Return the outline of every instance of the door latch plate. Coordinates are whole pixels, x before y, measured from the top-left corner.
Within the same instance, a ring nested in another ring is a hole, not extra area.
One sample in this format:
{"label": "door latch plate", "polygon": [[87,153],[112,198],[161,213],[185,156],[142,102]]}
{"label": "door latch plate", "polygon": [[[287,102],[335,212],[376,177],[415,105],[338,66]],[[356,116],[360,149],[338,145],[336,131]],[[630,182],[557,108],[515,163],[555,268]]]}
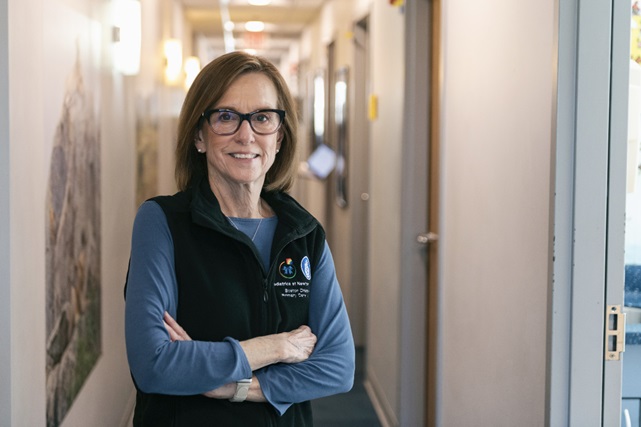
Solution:
{"label": "door latch plate", "polygon": [[626,315],[622,311],[621,305],[608,305],[606,310],[605,323],[606,327],[605,348],[605,361],[619,361],[623,352],[625,351],[625,319]]}

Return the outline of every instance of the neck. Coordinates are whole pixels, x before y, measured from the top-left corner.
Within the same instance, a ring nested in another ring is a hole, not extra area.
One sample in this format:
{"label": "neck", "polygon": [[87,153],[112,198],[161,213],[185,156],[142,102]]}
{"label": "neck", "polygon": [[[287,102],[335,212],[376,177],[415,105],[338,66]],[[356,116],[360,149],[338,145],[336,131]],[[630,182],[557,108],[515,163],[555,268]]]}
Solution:
{"label": "neck", "polygon": [[254,190],[251,185],[240,184],[234,188],[227,185],[222,185],[210,179],[210,186],[220,205],[222,211],[225,216],[241,218],[264,218],[265,209],[262,204],[262,200],[260,197],[260,191]]}

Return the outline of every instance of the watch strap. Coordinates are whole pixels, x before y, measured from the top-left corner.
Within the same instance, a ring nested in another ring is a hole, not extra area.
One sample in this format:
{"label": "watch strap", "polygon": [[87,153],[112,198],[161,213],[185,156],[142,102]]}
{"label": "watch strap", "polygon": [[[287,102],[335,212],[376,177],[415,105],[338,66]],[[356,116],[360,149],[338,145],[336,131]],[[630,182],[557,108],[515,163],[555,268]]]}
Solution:
{"label": "watch strap", "polygon": [[251,378],[247,379],[243,379],[236,382],[236,390],[233,397],[230,399],[230,402],[242,402],[246,400],[252,380]]}

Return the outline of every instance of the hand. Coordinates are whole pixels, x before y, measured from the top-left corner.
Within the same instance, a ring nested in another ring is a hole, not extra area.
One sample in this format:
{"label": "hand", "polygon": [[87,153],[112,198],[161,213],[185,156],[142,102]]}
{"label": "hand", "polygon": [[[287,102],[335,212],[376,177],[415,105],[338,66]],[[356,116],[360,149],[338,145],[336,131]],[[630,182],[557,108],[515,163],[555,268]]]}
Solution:
{"label": "hand", "polygon": [[257,337],[239,342],[246,356],[252,370],[255,371],[266,366],[278,363],[286,363],[290,364],[304,361],[308,359],[312,353],[316,344],[317,339],[308,326],[304,325],[289,332],[280,333]]}
{"label": "hand", "polygon": [[203,396],[210,398],[221,399],[230,399],[233,397],[236,390],[236,383],[229,383],[218,388],[207,392],[203,393]]}
{"label": "hand", "polygon": [[285,339],[284,348],[284,353],[281,362],[286,363],[297,363],[308,359],[315,347],[317,341],[317,337],[312,332],[308,326],[303,325],[292,331],[283,334]]}
{"label": "hand", "polygon": [[[231,399],[234,395],[236,391],[236,383],[229,383],[214,390],[204,393],[202,395],[209,398],[222,399]],[[265,402],[267,401],[262,391],[258,378],[253,376],[252,380],[246,400],[246,401],[257,402]]]}
{"label": "hand", "polygon": [[170,336],[171,342],[180,341],[193,341],[190,337],[182,327],[170,316],[168,312],[165,312],[163,319],[166,328]]}

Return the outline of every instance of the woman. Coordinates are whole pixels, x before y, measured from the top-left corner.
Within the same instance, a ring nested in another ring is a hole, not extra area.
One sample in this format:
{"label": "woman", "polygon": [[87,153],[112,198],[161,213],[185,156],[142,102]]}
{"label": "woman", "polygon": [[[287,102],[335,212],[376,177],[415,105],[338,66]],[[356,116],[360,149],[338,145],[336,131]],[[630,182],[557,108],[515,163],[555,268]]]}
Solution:
{"label": "woman", "polygon": [[129,365],[138,391],[134,420],[135,426],[312,426],[310,400],[351,389],[354,371],[354,346],[347,315],[323,229],[316,220],[285,192],[291,188],[296,169],[296,111],[286,84],[274,66],[266,60],[237,51],[218,58],[203,69],[188,92],[179,118],[176,171],[179,194],[154,198],[141,205],[134,224],[131,257],[126,290],[126,340]]}

